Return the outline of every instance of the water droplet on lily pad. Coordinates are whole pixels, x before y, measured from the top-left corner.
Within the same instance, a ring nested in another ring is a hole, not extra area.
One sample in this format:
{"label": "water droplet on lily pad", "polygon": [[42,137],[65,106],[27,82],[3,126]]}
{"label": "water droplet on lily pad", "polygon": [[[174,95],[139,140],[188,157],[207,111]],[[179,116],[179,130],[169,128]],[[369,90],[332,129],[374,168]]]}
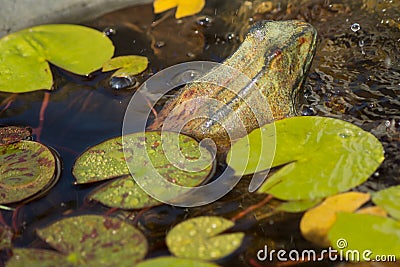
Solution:
{"label": "water droplet on lily pad", "polygon": [[232,253],[239,248],[244,237],[244,233],[234,233],[220,234],[234,225],[232,221],[220,217],[210,216],[203,216],[187,220],[177,225],[167,234],[166,242],[169,249],[176,257],[204,260],[214,260],[222,258]]}
{"label": "water droplet on lily pad", "polygon": [[155,206],[161,204],[160,202],[154,199],[144,192],[135,182],[132,176],[128,175],[114,180],[96,189],[89,195],[89,199],[97,201],[109,207],[112,207],[124,209],[138,209]]}
{"label": "water droplet on lily pad", "polygon": [[7,145],[0,146],[0,175],[0,204],[3,204],[17,202],[28,198],[38,193],[48,185],[55,179],[56,165],[56,160],[52,152],[45,146],[37,142],[22,140],[21,141]]}

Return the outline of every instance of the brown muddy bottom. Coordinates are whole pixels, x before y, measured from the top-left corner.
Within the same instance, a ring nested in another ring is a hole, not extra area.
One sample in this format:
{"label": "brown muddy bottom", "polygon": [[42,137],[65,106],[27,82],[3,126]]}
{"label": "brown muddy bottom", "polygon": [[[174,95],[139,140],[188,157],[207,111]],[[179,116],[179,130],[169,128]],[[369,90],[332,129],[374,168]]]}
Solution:
{"label": "brown muddy bottom", "polygon": [[[47,247],[35,235],[34,230],[66,215],[90,213],[115,215],[134,220],[149,240],[150,248],[147,258],[170,254],[164,242],[166,233],[171,227],[184,219],[202,215],[219,215],[230,219],[248,207],[261,201],[265,196],[247,193],[249,179],[243,179],[237,187],[225,197],[212,204],[197,208],[185,209],[164,205],[143,211],[135,218],[138,212],[113,210],[85,200],[86,195],[93,189],[93,185],[75,186],[71,171],[75,158],[87,148],[109,138],[121,135],[122,122],[125,110],[134,91],[143,81],[161,69],[182,62],[194,60],[222,61],[236,49],[248,26],[256,21],[266,19],[299,19],[307,21],[316,27],[319,37],[317,52],[304,89],[304,99],[299,111],[303,115],[318,115],[339,118],[353,123],[377,136],[385,148],[385,161],[372,177],[358,189],[362,191],[375,191],[400,182],[400,4],[395,1],[382,1],[366,0],[364,4],[353,1],[271,1],[259,6],[255,0],[252,9],[235,1],[210,1],[200,15],[178,20],[174,19],[172,13],[153,16],[151,5],[138,6],[111,13],[85,24],[104,31],[116,45],[116,55],[134,54],[147,56],[150,61],[149,70],[129,81],[108,81],[110,75],[97,72],[87,77],[76,76],[54,67],[57,88],[50,94],[50,101],[45,112],[41,130],[40,141],[58,151],[63,162],[63,171],[59,182],[45,197],[18,207],[18,213],[0,211],[4,222],[13,226],[18,232],[14,241],[14,246]],[[300,236],[299,225],[301,214],[277,214],[266,219],[257,220],[272,209],[266,205],[236,222],[235,231],[243,231],[247,235],[239,252],[217,262],[223,266],[261,266],[270,263],[257,261],[256,253],[266,245],[271,249],[298,250],[316,248]],[[0,93],[0,125],[16,125],[36,127],[40,125],[39,117],[44,91],[15,95]],[[309,262],[303,266],[335,266],[338,264],[327,262],[314,263]],[[3,252],[0,267],[9,256]],[[132,89],[114,89],[124,87],[126,82]]]}

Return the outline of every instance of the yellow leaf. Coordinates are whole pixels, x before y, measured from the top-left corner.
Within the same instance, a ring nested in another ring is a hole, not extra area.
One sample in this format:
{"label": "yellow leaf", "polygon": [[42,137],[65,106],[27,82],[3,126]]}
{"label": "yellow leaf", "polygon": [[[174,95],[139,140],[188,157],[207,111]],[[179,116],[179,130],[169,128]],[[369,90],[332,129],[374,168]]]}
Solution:
{"label": "yellow leaf", "polygon": [[359,210],[355,213],[363,214],[367,214],[379,216],[383,217],[387,217],[387,212],[381,208],[377,206],[370,206],[372,207],[367,207]]}
{"label": "yellow leaf", "polygon": [[330,243],[327,237],[328,232],[332,226],[336,219],[336,212],[353,212],[356,210],[370,199],[370,195],[365,193],[353,192],[348,192],[326,198],[321,204],[309,210],[304,214],[300,223],[300,230],[305,239],[323,247],[328,247]]}
{"label": "yellow leaf", "polygon": [[179,19],[180,18],[196,14],[202,10],[205,4],[205,0],[156,0],[153,2],[154,12],[157,14],[173,8],[177,7],[177,10],[175,14],[175,18]]}

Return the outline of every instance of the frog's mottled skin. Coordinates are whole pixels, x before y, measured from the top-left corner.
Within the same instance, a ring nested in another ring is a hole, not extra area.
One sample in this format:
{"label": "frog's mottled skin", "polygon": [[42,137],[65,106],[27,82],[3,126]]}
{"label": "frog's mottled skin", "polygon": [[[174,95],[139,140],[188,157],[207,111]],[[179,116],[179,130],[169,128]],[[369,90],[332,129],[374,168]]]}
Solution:
{"label": "frog's mottled skin", "polygon": [[[149,129],[159,129],[183,132],[200,140],[210,138],[214,140],[220,152],[225,152],[233,141],[258,127],[272,121],[296,115],[296,105],[299,92],[315,52],[316,38],[316,30],[309,24],[299,21],[261,21],[251,28],[244,41],[234,54],[224,61],[223,64],[239,70],[248,77],[258,86],[253,88],[247,80],[245,84],[241,78],[217,66],[206,75],[221,82],[225,87],[202,82],[198,82],[190,84],[181,89],[163,108]],[[209,98],[214,99],[224,104],[217,109],[211,107]],[[240,118],[244,127],[235,119]],[[192,119],[194,113],[198,119]],[[181,127],[183,120],[185,125]],[[228,137],[227,131],[231,134]],[[166,119],[168,123],[164,123]]]}

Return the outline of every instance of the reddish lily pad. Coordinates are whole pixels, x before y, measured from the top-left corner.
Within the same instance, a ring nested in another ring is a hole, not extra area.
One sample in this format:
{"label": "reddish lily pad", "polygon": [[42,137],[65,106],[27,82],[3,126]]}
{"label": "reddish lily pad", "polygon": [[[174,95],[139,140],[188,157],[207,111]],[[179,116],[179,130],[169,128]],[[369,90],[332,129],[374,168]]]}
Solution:
{"label": "reddish lily pad", "polygon": [[59,267],[74,267],[73,263],[67,261],[65,256],[54,251],[41,249],[27,249],[17,248],[13,250],[13,256],[7,263],[6,267],[20,267],[31,266],[52,267],[56,266]]}
{"label": "reddish lily pad", "polygon": [[141,262],[137,265],[134,267],[155,267],[153,266],[162,267],[216,267],[220,266],[213,263],[211,263],[187,259],[172,257],[158,257],[160,258],[151,259]]}
{"label": "reddish lily pad", "polygon": [[147,251],[147,242],[142,233],[133,226],[119,219],[94,215],[83,215],[60,220],[45,228],[37,230],[37,235],[62,254],[67,255],[67,260],[78,265],[105,266],[130,266],[143,259]]}
{"label": "reddish lily pad", "polygon": [[89,199],[97,201],[107,206],[112,207],[124,209],[138,209],[155,206],[161,204],[160,202],[154,199],[144,192],[135,182],[131,175],[119,178],[118,178],[100,187],[90,194]]}
{"label": "reddish lily pad", "polygon": [[6,126],[8,127],[1,127],[0,130],[0,145],[6,145],[17,142],[21,140],[27,139],[31,134],[31,129],[28,127]]}
{"label": "reddish lily pad", "polygon": [[[168,181],[178,185],[190,187],[197,186],[206,180],[210,175],[214,169],[211,153],[204,147],[199,148],[199,143],[194,139],[188,136],[172,132],[162,132],[153,131],[142,133],[135,133],[107,140],[89,149],[80,156],[74,164],[73,173],[78,184],[90,183],[114,178],[131,174],[126,163],[129,163],[135,174],[135,180],[138,176],[141,178],[151,171],[155,171]],[[181,155],[185,156],[182,166],[174,166],[170,160],[182,157]],[[178,136],[179,147],[166,145],[170,140],[174,140]],[[194,162],[206,154],[205,158],[197,163],[191,164]],[[190,165],[191,171],[186,171],[186,164]],[[171,147],[168,149],[169,157],[165,155],[166,151],[166,147]],[[124,157],[124,147],[126,154]]]}
{"label": "reddish lily pad", "polygon": [[184,258],[204,260],[214,260],[222,258],[234,252],[241,244],[244,237],[244,233],[231,233],[219,235],[221,233],[230,228],[235,224],[231,221],[221,217],[211,216],[203,216],[187,220],[175,226],[168,234],[166,238],[166,242],[169,249],[175,256]]}
{"label": "reddish lily pad", "polygon": [[12,203],[23,200],[37,193],[48,185],[52,181],[55,174],[56,166],[56,161],[51,151],[45,145],[35,142],[22,140],[22,141],[4,146],[0,146],[0,162],[3,162],[0,166],[0,204]]}

